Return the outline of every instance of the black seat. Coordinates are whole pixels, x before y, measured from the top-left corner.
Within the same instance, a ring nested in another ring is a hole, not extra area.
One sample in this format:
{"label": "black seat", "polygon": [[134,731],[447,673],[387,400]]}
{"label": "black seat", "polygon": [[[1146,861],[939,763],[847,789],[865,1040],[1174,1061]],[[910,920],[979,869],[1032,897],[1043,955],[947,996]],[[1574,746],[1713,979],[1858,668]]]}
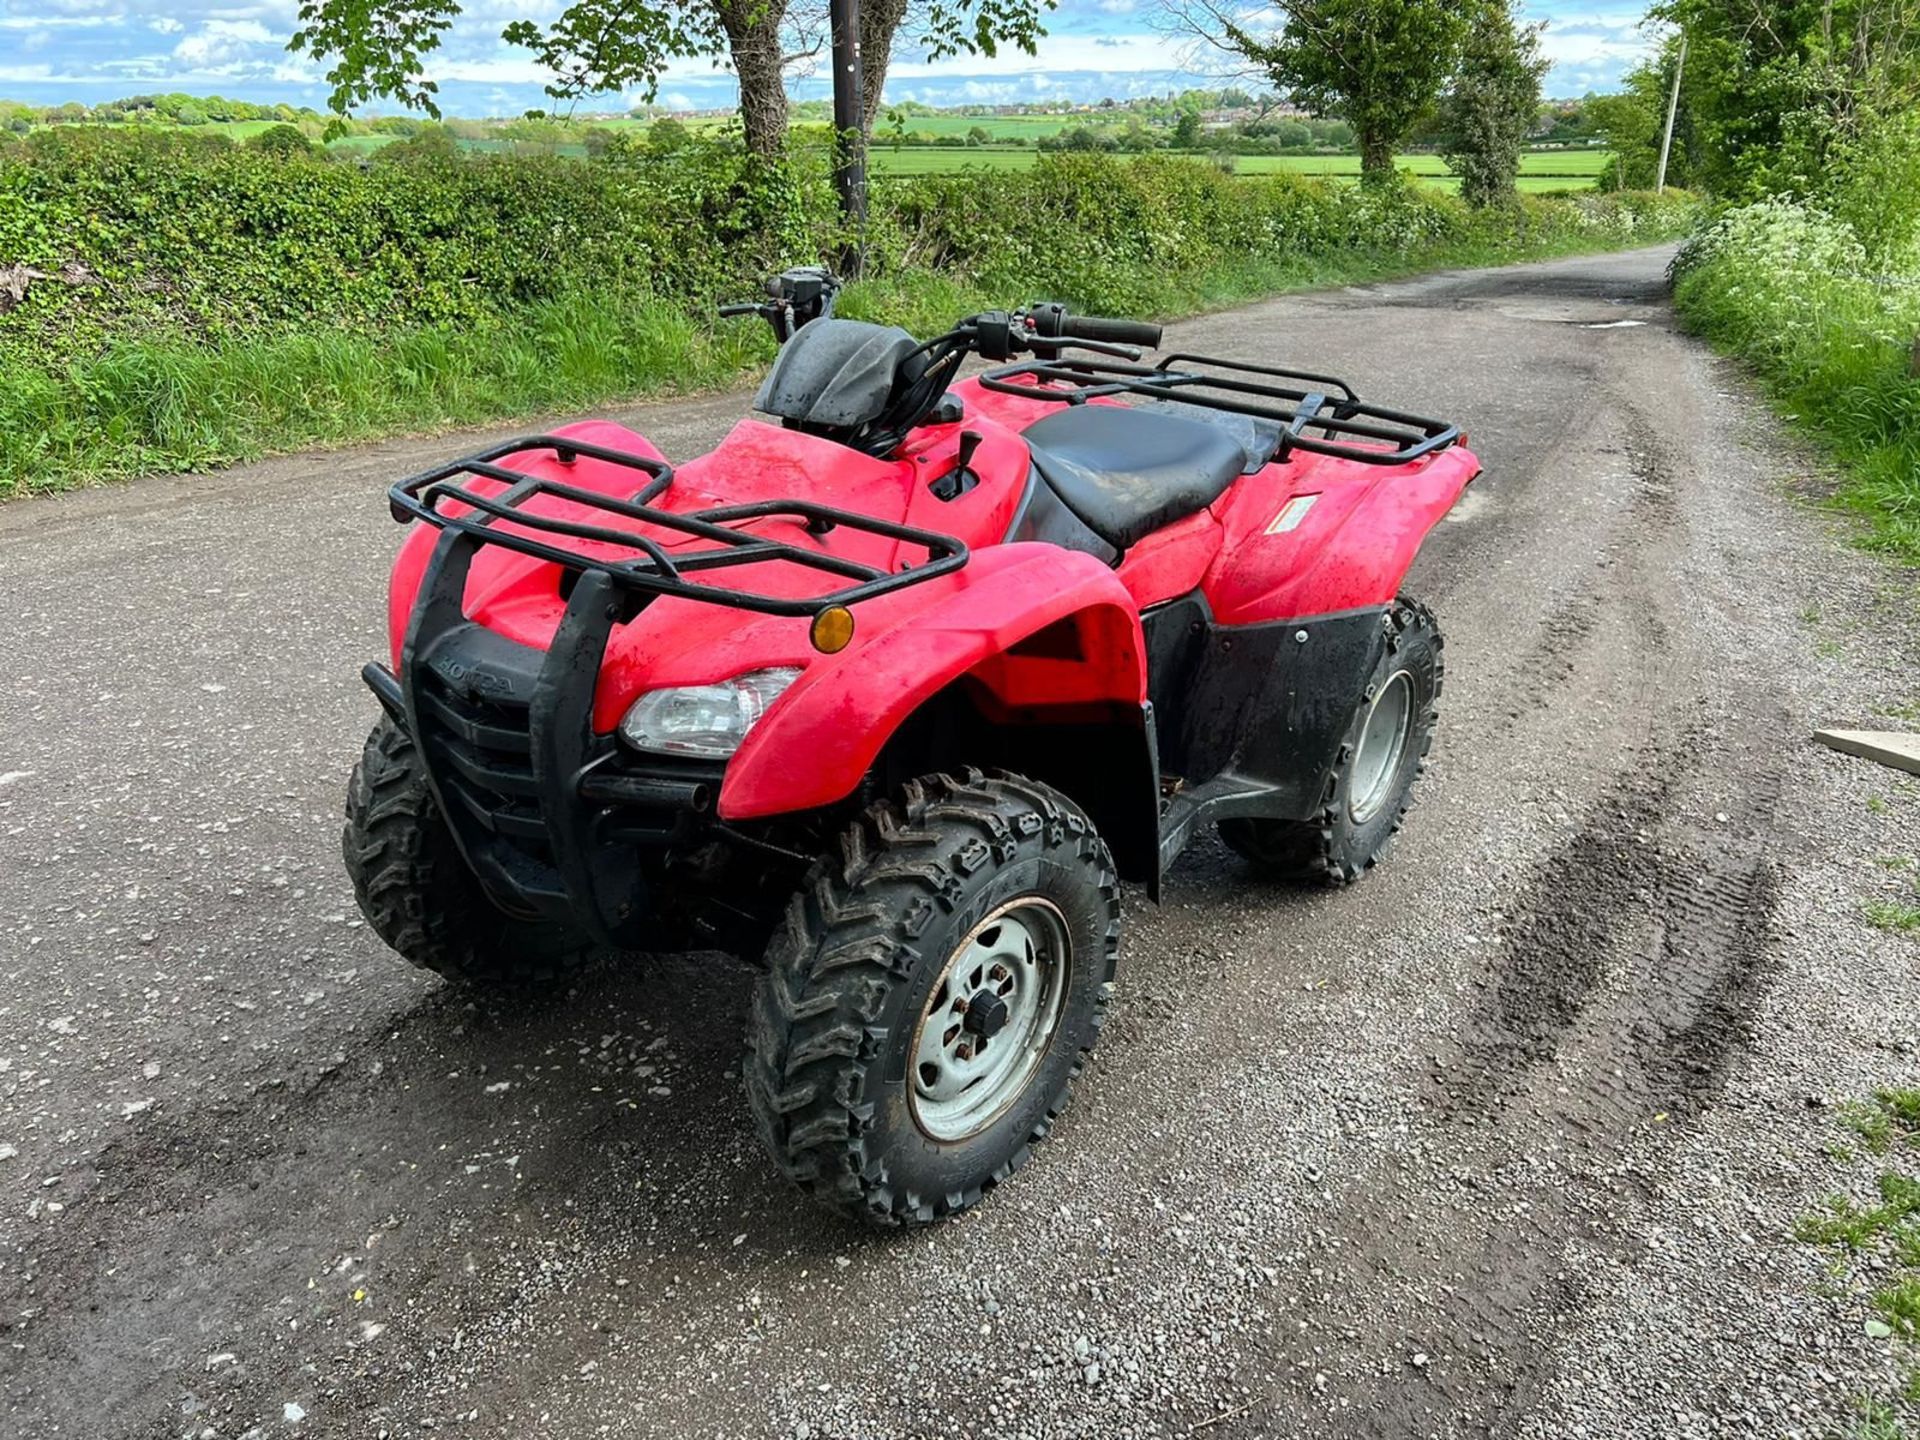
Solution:
{"label": "black seat", "polygon": [[1107,405],[1072,406],[1025,429],[1036,471],[1065,505],[1092,531],[1121,551],[1169,523],[1201,510],[1222,494],[1241,473],[1248,457],[1241,446],[1222,428],[1185,419]]}

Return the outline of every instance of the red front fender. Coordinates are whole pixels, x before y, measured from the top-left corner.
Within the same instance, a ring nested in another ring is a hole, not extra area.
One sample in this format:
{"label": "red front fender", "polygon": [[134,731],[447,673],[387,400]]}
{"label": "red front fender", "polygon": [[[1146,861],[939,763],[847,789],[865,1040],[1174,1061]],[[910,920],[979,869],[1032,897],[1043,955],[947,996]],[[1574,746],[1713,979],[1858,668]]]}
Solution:
{"label": "red front fender", "polygon": [[[860,783],[900,724],[931,696],[975,670],[1002,702],[1014,706],[1116,702],[1138,707],[1146,698],[1146,671],[1141,627],[1130,595],[1111,569],[1092,557],[1041,544],[1010,544],[976,552],[964,570],[940,586],[938,597],[830,660],[817,659],[747,738],[728,766],[718,803],[722,819],[740,820],[812,809],[844,799]],[[1039,643],[1023,656],[1020,643],[1071,617],[1076,622],[1070,656]]]}

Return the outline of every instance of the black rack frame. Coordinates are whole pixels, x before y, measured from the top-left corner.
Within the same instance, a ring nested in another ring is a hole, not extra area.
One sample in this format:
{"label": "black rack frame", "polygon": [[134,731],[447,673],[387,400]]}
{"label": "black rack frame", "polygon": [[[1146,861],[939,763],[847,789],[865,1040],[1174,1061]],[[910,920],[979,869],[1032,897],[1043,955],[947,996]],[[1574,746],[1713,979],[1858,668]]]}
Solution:
{"label": "black rack frame", "polygon": [[[1077,356],[1034,359],[988,370],[979,378],[983,389],[1019,397],[1076,405],[1098,398],[1133,395],[1180,402],[1276,423],[1282,429],[1273,460],[1285,461],[1294,449],[1377,465],[1401,465],[1449,447],[1461,438],[1458,426],[1363,402],[1345,381],[1323,374],[1252,364],[1183,352],[1166,355],[1153,366]],[[1235,373],[1219,374],[1174,367],[1200,365]],[[1301,382],[1303,389],[1270,382],[1286,380]],[[1385,444],[1347,443],[1342,437]]]}
{"label": "black rack frame", "polygon": [[[420,520],[478,543],[497,545],[584,573],[602,573],[617,587],[646,598],[669,596],[781,616],[813,616],[828,608],[851,605],[947,574],[966,564],[968,549],[960,539],[797,499],[776,499],[676,513],[651,504],[672,484],[673,468],[663,461],[563,436],[538,435],[518,438],[396,482],[389,490],[390,509],[398,522]],[[928,551],[926,561],[892,572],[734,527],[736,523],[774,517],[803,520],[810,534],[821,535],[840,527],[910,544]],[[769,561],[791,563],[858,582],[815,597],[790,598],[684,579],[686,575]],[[548,449],[565,465],[584,455],[646,476],[644,484],[626,499],[509,468],[496,463],[510,456]],[[713,541],[714,547],[671,555],[656,541],[639,533],[529,512],[525,503],[544,495],[568,500],[614,516]],[[618,560],[595,557],[497,526],[500,520],[562,538],[611,544],[640,552],[640,558]],[[500,481],[508,488],[494,496],[480,494],[459,482],[466,475]],[[439,508],[441,501],[471,506],[471,514],[450,514]]]}

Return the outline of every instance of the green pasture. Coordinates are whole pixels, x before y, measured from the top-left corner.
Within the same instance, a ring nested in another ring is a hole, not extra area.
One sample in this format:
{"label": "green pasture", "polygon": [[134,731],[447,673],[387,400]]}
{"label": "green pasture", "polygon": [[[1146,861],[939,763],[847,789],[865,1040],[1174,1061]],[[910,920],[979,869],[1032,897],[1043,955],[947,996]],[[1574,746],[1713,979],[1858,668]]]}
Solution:
{"label": "green pasture", "polygon": [[[877,175],[915,175],[1024,170],[1036,163],[1039,152],[1032,149],[960,149],[891,147],[881,138],[870,147],[870,165]],[[1519,188],[1532,194],[1594,187],[1609,155],[1601,151],[1542,151],[1523,154]],[[1359,155],[1260,156],[1232,155],[1232,174],[1263,175],[1289,172],[1341,179],[1360,176]],[[1458,182],[1438,155],[1420,153],[1397,156],[1397,166],[1440,188],[1457,189]]]}

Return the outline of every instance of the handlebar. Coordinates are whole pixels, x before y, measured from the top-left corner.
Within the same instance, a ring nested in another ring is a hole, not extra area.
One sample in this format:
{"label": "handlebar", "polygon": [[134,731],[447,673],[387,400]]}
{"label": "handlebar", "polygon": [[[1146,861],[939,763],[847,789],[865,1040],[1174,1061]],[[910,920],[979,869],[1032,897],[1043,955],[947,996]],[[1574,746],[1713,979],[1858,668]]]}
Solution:
{"label": "handlebar", "polygon": [[1116,344],[1156,347],[1161,343],[1162,326],[1145,322],[1086,316],[1063,316],[1058,332],[1061,337]]}

